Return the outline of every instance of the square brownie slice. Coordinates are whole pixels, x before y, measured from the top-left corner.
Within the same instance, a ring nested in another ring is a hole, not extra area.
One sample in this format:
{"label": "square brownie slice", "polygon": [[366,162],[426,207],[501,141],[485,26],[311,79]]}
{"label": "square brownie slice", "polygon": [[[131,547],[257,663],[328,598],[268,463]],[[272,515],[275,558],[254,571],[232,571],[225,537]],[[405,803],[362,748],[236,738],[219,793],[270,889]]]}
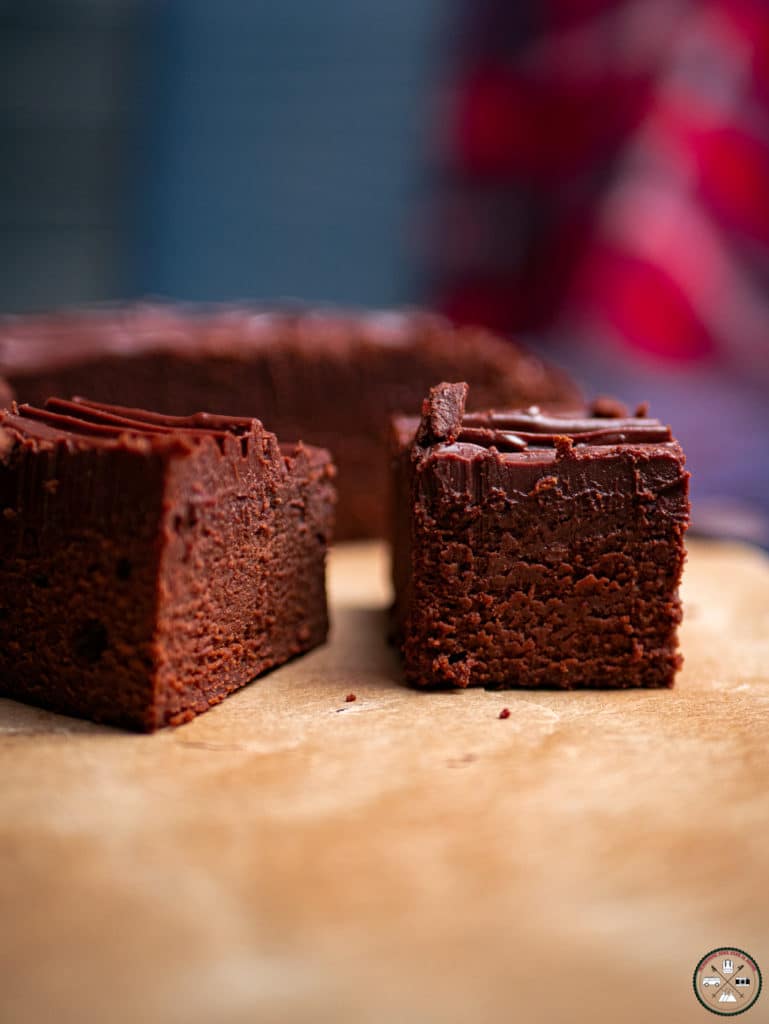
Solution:
{"label": "square brownie slice", "polygon": [[688,481],[684,456],[667,427],[644,414],[629,418],[617,402],[602,400],[583,417],[543,415],[537,410],[464,414],[467,384],[441,384],[424,400],[422,421],[401,417],[394,419],[394,628],[402,648],[406,680],[418,686],[453,686],[590,688],[669,687],[682,661],[676,644],[681,612],[678,590],[685,555],[684,538],[689,516]]}
{"label": "square brownie slice", "polygon": [[256,420],[199,414],[181,418],[87,402],[50,399],[44,409],[22,405],[0,413],[0,695],[97,721],[148,731],[189,720],[263,672],[324,642],[328,627],[325,586],[325,556],[331,533],[334,501],[333,468],[328,452],[298,444],[283,445]]}

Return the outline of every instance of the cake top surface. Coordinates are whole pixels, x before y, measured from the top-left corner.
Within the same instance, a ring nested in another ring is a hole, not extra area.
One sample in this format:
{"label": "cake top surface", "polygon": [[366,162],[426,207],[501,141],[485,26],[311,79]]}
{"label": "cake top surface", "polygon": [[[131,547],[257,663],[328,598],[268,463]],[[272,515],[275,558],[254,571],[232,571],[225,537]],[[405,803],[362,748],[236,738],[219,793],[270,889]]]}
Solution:
{"label": "cake top surface", "polygon": [[407,356],[418,350],[431,352],[449,365],[464,350],[490,372],[514,376],[520,389],[543,396],[542,400],[579,401],[579,389],[566,373],[548,364],[519,345],[481,328],[456,326],[441,315],[420,309],[359,311],[295,306],[268,308],[245,305],[191,305],[150,302],[0,317],[0,373],[10,377],[32,374],[93,359],[169,352],[184,358],[247,358],[255,353],[280,351],[343,361],[368,353],[402,352]]}
{"label": "cake top surface", "polygon": [[99,403],[82,398],[67,399],[49,398],[43,408],[22,404],[0,412],[0,426],[23,442],[45,445],[64,443],[77,448],[129,448],[147,451],[191,451],[207,439],[213,440],[222,451],[239,450],[244,456],[252,444],[258,442],[262,450],[277,449],[277,438],[264,430],[259,420],[200,413],[185,417],[169,416],[146,411]]}
{"label": "cake top surface", "polygon": [[0,366],[6,374],[34,369],[40,365],[62,365],[88,356],[131,355],[149,351],[172,351],[184,354],[235,353],[279,345],[301,348],[323,346],[329,349],[345,349],[360,344],[395,348],[408,346],[416,332],[436,330],[443,322],[440,317],[421,312],[371,312],[356,314],[342,311],[293,308],[272,309],[245,305],[196,305],[195,304],[147,303],[97,307],[0,317]]}
{"label": "cake top surface", "polygon": [[466,383],[442,383],[431,389],[423,403],[421,419],[403,417],[396,423],[401,444],[414,444],[415,449],[433,454],[474,457],[490,453],[500,456],[515,456],[522,461],[560,456],[582,449],[646,445],[657,446],[674,444],[670,427],[647,415],[645,406],[639,407],[635,416],[629,416],[624,406],[614,399],[598,398],[583,415],[543,414],[537,407],[508,411],[465,412],[469,389]]}

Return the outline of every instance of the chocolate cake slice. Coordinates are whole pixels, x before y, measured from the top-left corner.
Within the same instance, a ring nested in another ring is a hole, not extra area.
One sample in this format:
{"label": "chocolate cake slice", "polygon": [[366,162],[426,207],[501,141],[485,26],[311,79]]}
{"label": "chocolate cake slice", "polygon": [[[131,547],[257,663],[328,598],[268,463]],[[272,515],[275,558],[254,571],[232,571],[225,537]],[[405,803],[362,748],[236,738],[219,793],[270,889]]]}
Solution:
{"label": "chocolate cake slice", "polygon": [[408,313],[268,312],[245,308],[194,308],[159,305],[138,305],[134,307],[9,318],[0,324],[0,373],[9,379],[19,400],[40,404],[51,394],[87,394],[102,401],[154,409],[167,414],[186,415],[198,409],[246,417],[258,414],[281,437],[296,438],[331,449],[339,469],[339,504],[336,533],[338,539],[385,535],[387,523],[387,431],[391,413],[416,411],[429,386],[447,376],[469,380],[475,405],[480,408],[538,404],[551,408],[577,408],[581,401],[579,391],[567,375],[513,344],[479,330],[453,327],[440,317],[423,313]]}
{"label": "chocolate cake slice", "polygon": [[324,642],[328,628],[324,573],[334,505],[333,467],[327,452],[299,444],[283,445],[257,421],[204,414],[180,418],[89,402],[50,399],[43,409],[23,404],[0,413],[0,694],[80,717],[146,731],[187,721],[262,673]]}
{"label": "chocolate cake slice", "polygon": [[542,414],[538,409],[465,414],[466,384],[443,384],[431,390],[420,419],[397,418],[393,425],[395,634],[402,647],[406,679],[417,686],[615,688],[671,686],[681,661],[676,642],[681,612],[678,590],[684,559],[684,535],[689,518],[688,481],[684,457],[669,428],[643,414],[631,418],[614,402],[601,401],[590,416],[572,417]]}

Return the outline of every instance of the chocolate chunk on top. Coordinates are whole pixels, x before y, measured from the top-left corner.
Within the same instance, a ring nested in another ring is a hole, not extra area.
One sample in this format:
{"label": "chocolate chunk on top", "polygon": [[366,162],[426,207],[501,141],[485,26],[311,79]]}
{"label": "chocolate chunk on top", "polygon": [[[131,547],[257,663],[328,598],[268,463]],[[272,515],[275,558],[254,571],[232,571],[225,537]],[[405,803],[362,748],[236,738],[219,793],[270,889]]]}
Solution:
{"label": "chocolate chunk on top", "polygon": [[450,442],[456,439],[461,432],[468,389],[468,383],[448,383],[444,382],[430,389],[429,394],[422,404],[422,415],[417,434],[417,443],[423,446],[429,446],[443,441]]}

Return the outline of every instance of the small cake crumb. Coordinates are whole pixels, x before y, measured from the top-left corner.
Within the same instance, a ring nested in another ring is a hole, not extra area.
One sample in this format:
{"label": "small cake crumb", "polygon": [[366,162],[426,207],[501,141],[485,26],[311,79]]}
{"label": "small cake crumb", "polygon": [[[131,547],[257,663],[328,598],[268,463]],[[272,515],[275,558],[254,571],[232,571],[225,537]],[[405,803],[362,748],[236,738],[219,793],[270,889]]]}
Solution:
{"label": "small cake crumb", "polygon": [[498,717],[501,719],[505,719],[509,718],[511,713],[509,708],[505,707],[500,712]]}
{"label": "small cake crumb", "polygon": [[554,435],[554,446],[556,450],[556,460],[567,459],[573,451],[574,443],[572,437],[564,435]]}
{"label": "small cake crumb", "polygon": [[349,693],[345,698],[346,703],[347,702],[353,702],[357,699],[355,693]]}

